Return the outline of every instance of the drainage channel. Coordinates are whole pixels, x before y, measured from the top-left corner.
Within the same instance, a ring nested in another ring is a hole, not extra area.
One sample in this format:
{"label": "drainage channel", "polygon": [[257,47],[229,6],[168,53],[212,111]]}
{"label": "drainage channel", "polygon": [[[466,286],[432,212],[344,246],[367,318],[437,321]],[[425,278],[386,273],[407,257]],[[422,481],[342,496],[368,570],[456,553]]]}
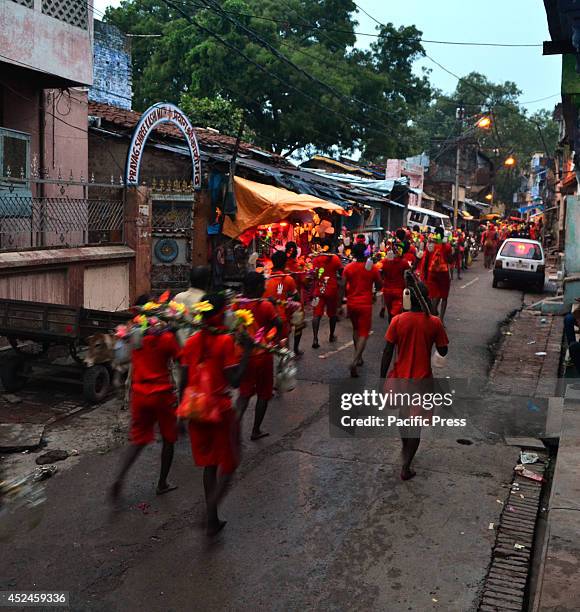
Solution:
{"label": "drainage channel", "polygon": [[491,562],[483,587],[478,611],[485,612],[521,611],[527,609],[531,570],[534,554],[536,529],[542,502],[544,498],[543,492],[546,487],[546,477],[550,459],[548,451],[530,450],[538,455],[538,462],[515,466],[519,471],[515,471],[509,494],[504,506],[497,529],[497,534]]}

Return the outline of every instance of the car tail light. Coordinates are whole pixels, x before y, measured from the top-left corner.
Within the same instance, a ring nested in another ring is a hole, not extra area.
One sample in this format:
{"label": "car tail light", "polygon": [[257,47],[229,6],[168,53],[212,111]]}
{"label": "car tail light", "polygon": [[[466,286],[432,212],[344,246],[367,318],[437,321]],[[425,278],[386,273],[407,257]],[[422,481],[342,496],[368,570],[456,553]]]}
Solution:
{"label": "car tail light", "polygon": [[498,269],[502,269],[502,261],[500,260],[496,260],[495,263],[495,268]]}

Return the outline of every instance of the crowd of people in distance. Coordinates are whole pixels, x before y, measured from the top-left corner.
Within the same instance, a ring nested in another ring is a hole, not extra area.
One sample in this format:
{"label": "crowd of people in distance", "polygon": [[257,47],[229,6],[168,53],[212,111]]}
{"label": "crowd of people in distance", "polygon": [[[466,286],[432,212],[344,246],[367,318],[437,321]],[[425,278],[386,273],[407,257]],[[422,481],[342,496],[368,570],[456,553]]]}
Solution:
{"label": "crowd of people in distance", "polygon": [[[488,268],[502,238],[520,231],[532,236],[537,227],[494,223],[471,233],[462,228],[446,233],[442,227],[431,232],[409,227],[386,233],[379,245],[361,235],[316,241],[309,257],[302,256],[295,242],[289,242],[269,256],[256,256],[254,268],[247,271],[239,294],[210,290],[211,280],[209,267],[197,267],[192,270],[190,288],[174,297],[170,304],[175,313],[189,313],[196,327],[176,329],[154,316],[159,306],[146,295],[137,302],[139,342],[131,348],[131,441],[110,492],[112,500],[119,500],[127,473],[146,445],[154,441],[154,426],[158,426],[163,440],[157,494],[162,495],[177,488],[168,480],[178,429],[178,415],[184,405],[212,416],[189,418],[187,423],[194,462],[203,469],[208,535],[216,535],[225,525],[218,513],[219,504],[240,461],[240,422],[255,396],[256,400],[250,440],[256,441],[269,435],[262,427],[275,389],[277,351],[292,349],[295,360],[302,356],[301,342],[306,323],[305,312],[312,312],[312,350],[320,349],[323,318],[328,318],[328,343],[336,343],[338,318],[346,316],[352,325],[353,351],[348,374],[357,379],[373,323],[373,306],[379,297],[379,317],[386,320],[385,346],[380,363],[380,377],[392,379],[429,380],[433,378],[431,359],[434,348],[441,357],[447,354],[449,342],[444,323],[452,276],[460,277],[480,247]],[[410,466],[419,445],[419,437],[404,437],[401,479],[407,480],[416,475]],[[243,332],[232,332],[229,322],[233,313],[245,321]],[[235,403],[232,398],[231,389],[239,389]]]}

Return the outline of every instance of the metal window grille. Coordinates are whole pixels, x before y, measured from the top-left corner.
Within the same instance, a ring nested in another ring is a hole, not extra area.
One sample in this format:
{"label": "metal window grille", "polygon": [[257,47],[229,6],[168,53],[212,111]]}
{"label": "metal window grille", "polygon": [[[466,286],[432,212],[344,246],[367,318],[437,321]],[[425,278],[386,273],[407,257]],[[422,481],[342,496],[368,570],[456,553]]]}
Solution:
{"label": "metal window grille", "polygon": [[0,251],[12,251],[20,249],[43,247],[74,247],[101,244],[118,244],[123,243],[124,206],[122,201],[66,198],[41,198],[13,195],[0,195]]}
{"label": "metal window grille", "polygon": [[11,0],[14,2],[23,6],[33,9],[34,7],[34,0]]}
{"label": "metal window grille", "polygon": [[154,231],[161,232],[181,233],[191,231],[192,221],[192,208],[191,204],[180,204],[174,205],[162,203],[162,204],[155,202],[153,206],[152,225]]}
{"label": "metal window grille", "polygon": [[88,21],[87,0],[42,0],[42,12],[47,15],[74,26],[86,29],[88,28]]}

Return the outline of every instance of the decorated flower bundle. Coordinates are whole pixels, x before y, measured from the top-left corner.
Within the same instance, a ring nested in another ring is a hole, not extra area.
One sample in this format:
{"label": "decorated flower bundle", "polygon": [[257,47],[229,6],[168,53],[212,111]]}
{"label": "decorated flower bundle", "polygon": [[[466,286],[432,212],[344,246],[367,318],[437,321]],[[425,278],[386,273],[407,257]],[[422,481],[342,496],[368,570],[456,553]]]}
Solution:
{"label": "decorated flower bundle", "polygon": [[[226,310],[225,325],[219,327],[206,323],[207,314],[213,310],[213,306],[210,302],[202,301],[194,304],[189,308],[182,304],[169,299],[169,292],[165,292],[157,301],[152,301],[132,309],[134,315],[132,320],[126,325],[119,325],[116,329],[116,337],[119,341],[117,351],[120,356],[125,351],[125,358],[120,357],[116,360],[121,362],[126,361],[131,348],[140,348],[143,336],[159,334],[169,330],[185,329],[190,333],[203,329],[213,334],[231,334],[237,336],[243,335],[250,336],[257,348],[261,348],[273,352],[279,352],[286,349],[280,349],[275,343],[276,329],[268,330],[263,328],[255,329],[255,320],[252,311],[242,307],[230,308]],[[286,306],[292,312],[301,307],[299,302],[287,301]],[[236,306],[243,306],[243,298],[236,298],[235,302]]]}

